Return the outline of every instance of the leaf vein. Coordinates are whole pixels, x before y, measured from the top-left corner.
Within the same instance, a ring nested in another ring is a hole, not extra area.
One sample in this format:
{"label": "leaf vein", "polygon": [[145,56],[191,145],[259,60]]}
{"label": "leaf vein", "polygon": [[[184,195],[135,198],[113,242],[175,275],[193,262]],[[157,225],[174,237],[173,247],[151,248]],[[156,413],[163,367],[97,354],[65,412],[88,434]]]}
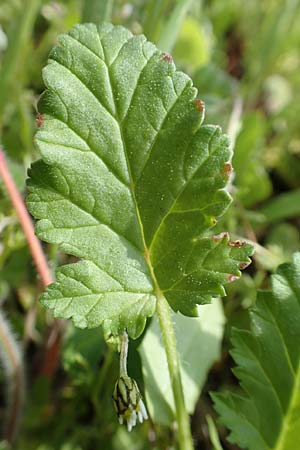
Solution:
{"label": "leaf vein", "polygon": [[[172,204],[167,212],[162,218],[156,229],[150,245],[150,252],[154,244],[157,236],[158,236],[160,228],[167,218],[173,211],[175,205],[180,196],[186,188],[188,183],[192,180],[200,168],[201,167],[205,164],[211,155],[210,151],[208,151],[208,154],[206,159],[202,161],[198,167],[195,170],[189,179],[186,179],[185,183],[184,183],[174,199],[173,203]],[[216,129],[210,138],[209,142],[208,143],[208,147],[210,150],[212,140],[215,135],[217,131],[217,129]],[[187,145],[188,146],[195,135],[193,134]]]}
{"label": "leaf vein", "polygon": [[[93,147],[91,147],[87,140],[88,139],[83,138],[73,127],[71,127],[69,123],[64,121],[59,118],[53,116],[55,120],[57,120],[64,124],[80,138],[87,146],[90,152],[96,156],[103,164],[107,169],[109,173],[110,173],[114,176],[117,181],[128,189],[129,189],[129,185],[118,176],[108,164],[107,162],[102,159],[102,158]],[[76,147],[70,146],[66,144],[55,143],[44,139],[38,138],[38,140],[51,144],[58,145],[68,148],[72,148],[72,149],[87,153],[87,151]]]}
{"label": "leaf vein", "polygon": [[283,417],[285,416],[285,412],[279,396],[272,379],[264,367],[261,361],[258,357],[248,345],[248,349],[251,354],[261,368],[266,378],[269,382],[270,386],[272,389],[275,395],[275,399],[276,399],[281,411],[281,413]]}
{"label": "leaf vein", "polygon": [[[282,331],[276,319],[273,309],[269,307],[269,306],[266,302],[266,307],[267,307],[273,319],[272,321],[269,321],[269,323],[273,324],[277,330],[281,340],[283,344],[284,352],[286,355],[287,361],[291,371],[294,376],[296,375],[294,368],[292,364],[290,356],[286,342]],[[263,317],[261,318],[265,321],[267,321],[265,317]]]}
{"label": "leaf vein", "polygon": [[158,131],[153,140],[148,150],[147,151],[147,156],[139,175],[138,179],[136,180],[136,184],[139,182],[147,165],[149,164],[151,157],[152,154],[159,137],[160,133],[163,129],[165,123],[169,117],[170,114],[175,107],[177,103],[181,98],[182,95],[185,91],[190,85],[189,81],[188,81],[179,96],[177,96],[175,101],[172,103],[171,107],[167,110],[165,115],[160,125],[159,126]]}
{"label": "leaf vein", "polygon": [[129,42],[135,38],[135,36],[130,36],[122,45],[118,51],[116,55],[108,67],[111,68],[118,58],[122,50]]}
{"label": "leaf vein", "polygon": [[[147,57],[146,59],[144,52],[143,53],[144,56],[146,61],[144,65],[141,69],[140,73],[138,77],[134,88],[129,102],[128,105],[128,107],[126,111],[122,120],[121,119],[121,124],[123,124],[127,118],[129,110],[132,105],[133,100],[138,88],[140,84],[140,81],[148,65],[152,59],[153,58],[158,54],[158,51],[155,51],[148,60]],[[142,47],[143,49],[143,44]]]}
{"label": "leaf vein", "polygon": [[56,190],[51,186],[47,184],[42,180],[40,180],[40,184],[44,185],[48,189],[55,193],[55,194],[59,195],[79,209],[88,215],[96,221],[98,223],[93,225],[97,226],[95,225],[102,226],[100,225],[105,226],[112,232],[118,236],[122,238],[131,246],[137,251],[140,252],[140,248],[134,243],[127,238],[127,237],[116,230],[110,225],[112,224],[108,224],[102,221],[98,218],[92,215],[92,214],[77,203],[75,201],[73,198],[68,197],[61,192],[60,192]]}
{"label": "leaf vein", "polygon": [[107,107],[103,105],[103,104],[100,100],[83,80],[69,67],[61,62],[53,59],[58,65],[65,69],[77,79],[82,85],[94,98],[97,102],[100,107],[112,118],[114,122],[118,124],[116,117],[109,111]]}

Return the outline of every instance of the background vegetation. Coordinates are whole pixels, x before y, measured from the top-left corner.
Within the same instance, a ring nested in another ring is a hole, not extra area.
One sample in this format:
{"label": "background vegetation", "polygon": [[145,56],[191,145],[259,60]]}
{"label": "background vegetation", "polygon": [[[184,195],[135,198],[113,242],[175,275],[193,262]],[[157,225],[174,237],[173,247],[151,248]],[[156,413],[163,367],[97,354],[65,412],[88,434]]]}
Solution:
{"label": "background vegetation", "polygon": [[[229,338],[233,326],[244,329],[249,327],[248,308],[255,302],[257,289],[269,287],[269,276],[281,262],[290,261],[292,253],[300,249],[299,223],[300,209],[300,102],[299,79],[300,9],[298,0],[254,0],[247,2],[240,0],[205,0],[121,1],[70,0],[60,1],[24,0],[0,0],[0,140],[17,187],[24,194],[27,167],[38,157],[33,145],[33,135],[36,130],[36,105],[43,88],[41,72],[58,34],[66,31],[75,23],[92,21],[97,23],[106,20],[129,27],[135,33],[143,33],[162,50],[172,54],[178,67],[190,75],[206,105],[206,123],[220,123],[235,144],[233,163],[234,172],[230,188],[234,201],[224,219],[217,225],[218,231],[230,231],[232,238],[245,237],[256,244],[254,262],[238,281],[229,286],[223,305],[215,304],[194,329],[193,339],[203,343],[188,361],[189,343],[179,343],[180,353],[195,370],[192,375],[188,369],[184,383],[189,386],[190,378],[194,379],[193,387],[187,387],[195,447],[202,450],[219,449],[214,425],[210,417],[216,418],[209,391],[221,391],[229,386],[237,391],[238,383],[231,371],[233,364],[229,351],[231,346]],[[174,431],[163,396],[158,394],[161,379],[159,354],[148,355],[153,342],[150,335],[131,344],[129,358],[130,372],[142,386],[145,381],[152,420],[130,433],[118,425],[112,405],[111,396],[118,371],[118,357],[114,349],[105,344],[100,330],[82,331],[53,319],[36,301],[43,287],[36,273],[24,234],[5,188],[0,179],[0,288],[1,326],[4,330],[3,317],[8,317],[24,356],[26,379],[24,410],[14,448],[25,450],[77,450],[170,449],[175,447]],[[67,259],[54,246],[44,246],[52,270]],[[7,413],[5,378],[1,371],[0,423]],[[237,449],[226,440],[227,431],[218,424],[218,432],[224,449]],[[156,374],[152,380],[147,370],[142,371],[150,363]],[[185,325],[179,321],[176,325],[179,331]],[[213,340],[206,339],[208,331],[214,336]],[[6,449],[4,440],[0,447]]]}

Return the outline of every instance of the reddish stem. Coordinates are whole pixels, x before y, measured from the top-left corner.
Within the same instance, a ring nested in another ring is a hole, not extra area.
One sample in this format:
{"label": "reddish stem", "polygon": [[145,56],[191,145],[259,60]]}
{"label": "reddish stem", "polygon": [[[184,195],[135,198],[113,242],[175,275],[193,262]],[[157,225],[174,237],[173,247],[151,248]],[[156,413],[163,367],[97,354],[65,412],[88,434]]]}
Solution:
{"label": "reddish stem", "polygon": [[21,225],[27,240],[31,253],[44,288],[53,282],[53,278],[40,242],[34,232],[34,228],[31,219],[20,194],[17,189],[6,162],[3,150],[0,148],[0,174],[6,187],[9,196],[18,216]]}
{"label": "reddish stem", "polygon": [[[3,180],[12,203],[16,210],[22,228],[26,237],[31,253],[44,288],[51,284],[54,280],[40,242],[34,232],[33,224],[20,194],[17,189],[5,160],[4,153],[0,146],[0,176]],[[64,322],[60,320],[55,320],[47,332],[42,353],[42,361],[39,365],[39,373],[51,378],[55,372],[59,361],[59,354],[61,338],[64,330]]]}

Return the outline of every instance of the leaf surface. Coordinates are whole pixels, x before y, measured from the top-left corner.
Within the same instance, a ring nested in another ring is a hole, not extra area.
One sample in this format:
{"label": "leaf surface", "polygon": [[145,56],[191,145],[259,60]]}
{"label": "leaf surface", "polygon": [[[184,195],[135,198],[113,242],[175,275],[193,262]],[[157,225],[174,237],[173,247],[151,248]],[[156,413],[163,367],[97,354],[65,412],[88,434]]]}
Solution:
{"label": "leaf surface", "polygon": [[47,88],[38,105],[44,121],[34,140],[43,157],[30,170],[28,209],[38,221],[36,230],[39,237],[48,242],[59,244],[62,251],[79,258],[79,262],[61,267],[57,273],[57,282],[50,286],[42,298],[43,304],[53,309],[56,316],[73,319],[78,327],[93,327],[102,324],[108,334],[117,334],[126,328],[132,338],[141,335],[147,317],[152,315],[155,309],[156,289],[161,290],[174,310],[189,315],[197,314],[196,303],[209,303],[211,295],[225,295],[223,284],[240,274],[240,265],[249,262],[250,245],[229,246],[227,235],[212,239],[207,233],[230,203],[230,196],[224,189],[228,180],[225,163],[231,158],[227,139],[216,126],[202,126],[203,112],[190,78],[176,69],[170,57],[163,54],[143,36],[133,36],[126,28],[105,24],[98,27],[91,24],[76,26],[67,34],[60,37],[58,46],[53,49],[42,75]]}
{"label": "leaf surface", "polygon": [[242,387],[246,394],[242,395],[226,392],[222,394],[213,394],[216,409],[221,416],[221,420],[231,431],[228,439],[243,448],[251,450],[294,450],[300,447],[300,296],[300,253],[295,253],[292,264],[282,264],[272,279],[272,292],[259,292],[257,303],[251,314],[251,332],[239,330],[234,331],[232,340],[234,347],[232,354],[237,366],[233,371],[239,379]]}

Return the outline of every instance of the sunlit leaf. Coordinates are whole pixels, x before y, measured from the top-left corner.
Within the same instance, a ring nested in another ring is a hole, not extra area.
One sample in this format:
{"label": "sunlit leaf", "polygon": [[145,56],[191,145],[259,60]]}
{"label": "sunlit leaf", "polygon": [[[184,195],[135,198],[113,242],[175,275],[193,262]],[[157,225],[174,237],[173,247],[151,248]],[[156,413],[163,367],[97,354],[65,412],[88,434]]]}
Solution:
{"label": "sunlit leaf", "polygon": [[43,124],[35,140],[43,158],[30,169],[28,207],[38,222],[35,230],[41,239],[59,245],[62,251],[80,258],[79,262],[61,267],[57,272],[57,282],[50,286],[42,298],[42,303],[53,310],[56,317],[72,318],[78,327],[95,327],[102,324],[107,334],[118,334],[126,329],[133,338],[141,334],[147,317],[154,314],[157,290],[162,291],[172,308],[187,315],[197,315],[196,304],[208,303],[212,295],[225,295],[224,284],[235,279],[249,262],[248,256],[252,251],[251,246],[241,242],[231,243],[227,234],[210,237],[208,231],[229,205],[230,197],[225,188],[228,178],[230,153],[227,139],[216,126],[202,125],[203,106],[189,77],[176,69],[170,57],[160,52],[142,36],[133,36],[126,28],[106,24],[99,27],[90,24],[75,26],[69,33],[60,37],[58,46],[53,49],[43,75],[47,89],[40,100],[39,107]]}

